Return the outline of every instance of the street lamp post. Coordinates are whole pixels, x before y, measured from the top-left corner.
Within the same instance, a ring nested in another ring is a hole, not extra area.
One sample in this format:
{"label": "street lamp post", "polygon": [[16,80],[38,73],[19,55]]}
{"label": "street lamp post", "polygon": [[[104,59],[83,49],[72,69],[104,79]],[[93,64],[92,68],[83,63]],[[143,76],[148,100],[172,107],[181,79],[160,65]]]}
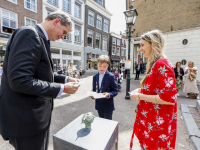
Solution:
{"label": "street lamp post", "polygon": [[[124,12],[126,21],[126,23],[129,29],[128,32],[126,32],[128,35],[128,42],[129,40],[128,47],[128,60],[130,60],[130,50],[131,36],[131,32],[132,34],[135,30],[135,28],[132,32],[131,29],[131,28],[134,24],[138,15],[137,10],[136,12],[136,8],[135,10],[132,5],[128,8],[130,9]],[[130,99],[130,94],[127,92],[130,92],[130,70],[129,68],[127,72],[126,85],[126,94],[125,99]]]}

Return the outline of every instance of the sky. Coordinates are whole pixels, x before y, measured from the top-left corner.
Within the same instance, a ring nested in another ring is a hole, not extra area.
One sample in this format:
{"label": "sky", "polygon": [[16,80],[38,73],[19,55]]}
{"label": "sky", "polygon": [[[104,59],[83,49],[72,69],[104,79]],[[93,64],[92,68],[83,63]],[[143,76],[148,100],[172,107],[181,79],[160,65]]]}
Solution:
{"label": "sky", "polygon": [[114,32],[118,34],[120,34],[120,32],[121,30],[123,34],[126,29],[126,26],[125,17],[123,13],[126,9],[126,4],[125,0],[105,0],[106,8],[107,10],[113,14],[113,16],[111,18],[111,23],[110,32]]}

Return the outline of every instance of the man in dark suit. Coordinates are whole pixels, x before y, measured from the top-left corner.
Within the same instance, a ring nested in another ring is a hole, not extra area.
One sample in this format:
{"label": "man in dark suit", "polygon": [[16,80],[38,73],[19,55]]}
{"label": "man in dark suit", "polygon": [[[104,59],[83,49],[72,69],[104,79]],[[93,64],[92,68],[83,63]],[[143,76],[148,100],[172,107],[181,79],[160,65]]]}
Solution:
{"label": "man in dark suit", "polygon": [[136,75],[135,80],[139,80],[139,75],[141,70],[141,66],[139,61],[135,68],[136,70]]}
{"label": "man in dark suit", "polygon": [[71,19],[65,14],[59,12],[55,12],[50,14],[46,17],[45,21],[39,24],[34,27],[30,26],[19,27],[12,35],[8,42],[3,67],[2,82],[0,92],[0,133],[5,140],[9,140],[10,144],[17,150],[47,150],[48,146],[49,129],[51,120],[51,116],[53,108],[53,98],[59,97],[62,92],[72,94],[76,92],[79,86],[75,82],[78,80],[61,75],[53,74],[53,64],[50,51],[50,41],[54,41],[62,38],[70,32],[72,26]]}
{"label": "man in dark suit", "polygon": [[99,72],[95,75],[93,77],[93,91],[99,93],[104,93],[105,97],[105,98],[96,99],[95,102],[95,109],[98,111],[99,117],[112,120],[112,115],[115,108],[114,107],[114,100],[113,102],[114,97],[118,94],[117,89],[117,82],[115,78],[114,74],[113,74],[106,70],[109,66],[110,61],[108,56],[106,55],[100,55],[98,59],[98,66]]}

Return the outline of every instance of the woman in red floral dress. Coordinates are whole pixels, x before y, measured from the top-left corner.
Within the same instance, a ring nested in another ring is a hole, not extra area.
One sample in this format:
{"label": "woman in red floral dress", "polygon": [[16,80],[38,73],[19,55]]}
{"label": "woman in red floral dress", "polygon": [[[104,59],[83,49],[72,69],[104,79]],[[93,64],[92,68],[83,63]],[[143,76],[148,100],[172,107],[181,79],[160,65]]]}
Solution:
{"label": "woman in red floral dress", "polygon": [[143,55],[149,59],[149,62],[147,68],[147,74],[141,82],[142,88],[132,91],[131,96],[135,101],[139,101],[136,111],[137,115],[134,125],[132,137],[130,145],[130,149],[132,150],[133,144],[133,139],[135,134],[139,140],[140,144],[142,150],[175,150],[176,135],[177,125],[177,109],[176,84],[173,67],[169,60],[164,57],[163,50],[165,43],[164,37],[159,30],[153,30],[141,36],[140,46],[140,50],[143,54]]}

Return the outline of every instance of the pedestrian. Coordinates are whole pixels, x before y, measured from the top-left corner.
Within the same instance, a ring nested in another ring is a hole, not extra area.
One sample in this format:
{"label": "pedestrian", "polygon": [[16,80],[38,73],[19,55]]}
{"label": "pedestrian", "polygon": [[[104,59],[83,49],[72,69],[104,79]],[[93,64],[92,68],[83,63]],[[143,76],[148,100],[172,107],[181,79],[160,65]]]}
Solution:
{"label": "pedestrian", "polygon": [[135,68],[136,70],[136,75],[135,80],[139,80],[139,76],[141,71],[141,66],[139,61]]}
{"label": "pedestrian", "polygon": [[9,140],[9,143],[17,150],[48,150],[49,135],[49,131],[53,107],[53,98],[60,97],[63,92],[71,94],[75,93],[80,85],[73,83],[79,81],[77,80],[63,75],[53,74],[53,62],[51,56],[50,45],[50,41],[54,41],[59,39],[63,39],[72,29],[72,22],[69,16],[65,13],[56,11],[49,14],[42,23],[34,26],[23,26],[15,30],[15,31],[11,36],[7,45],[4,59],[2,80],[0,92],[1,99],[0,100],[0,133],[4,140]]}
{"label": "pedestrian", "polygon": [[177,64],[175,65],[176,67],[174,69],[175,77],[176,81],[177,95],[178,97],[179,95],[179,93],[177,93],[181,90],[182,90],[183,81],[184,71],[182,67],[181,69],[181,62],[179,61],[175,63]]}
{"label": "pedestrian", "polygon": [[82,77],[82,67],[80,65],[79,69],[79,73],[81,79]]}
{"label": "pedestrian", "polygon": [[131,96],[132,99],[139,102],[136,110],[137,116],[134,125],[130,146],[133,150],[133,141],[134,135],[136,135],[143,150],[154,150],[163,149],[168,150],[175,149],[176,138],[177,124],[177,103],[175,78],[174,74],[174,70],[172,65],[169,60],[165,58],[163,53],[163,49],[165,45],[165,40],[163,34],[158,30],[153,30],[146,33],[141,36],[140,46],[140,50],[143,54],[144,57],[149,58],[147,69],[147,73],[145,77],[141,80],[141,88],[136,90],[132,91]]}
{"label": "pedestrian", "polygon": [[[107,119],[112,120],[112,115],[115,108],[114,107],[114,102],[113,100],[116,95],[117,97],[118,92],[117,91],[117,83],[115,79],[114,75],[107,70],[109,66],[110,62],[110,60],[108,56],[106,55],[102,55],[98,57],[98,64],[97,64],[99,72],[95,75],[93,77],[93,90],[91,90],[98,93],[102,93],[106,96],[104,98],[96,99],[95,102],[95,108],[98,112],[99,117]],[[93,96],[92,98],[94,98]]]}
{"label": "pedestrian", "polygon": [[3,69],[1,65],[1,62],[0,64],[0,86],[1,84],[1,78],[3,73]]}
{"label": "pedestrian", "polygon": [[118,70],[116,69],[114,73],[116,81],[118,82],[119,76]]}
{"label": "pedestrian", "polygon": [[59,74],[63,74],[63,70],[61,64],[59,62],[59,66],[57,68],[57,73]]}
{"label": "pedestrian", "polygon": [[193,68],[197,69],[198,68],[194,66],[194,62],[193,61],[189,61],[188,63],[188,67],[185,67],[185,78],[186,76],[183,90],[184,93],[188,93],[186,94],[186,98],[187,96],[188,98],[190,93],[194,93],[196,95],[196,99],[199,99],[199,91],[197,85],[196,80],[195,78],[192,82],[189,78],[188,80],[188,77]]}
{"label": "pedestrian", "polygon": [[68,72],[69,76],[73,78],[75,74],[75,71],[72,60],[70,63],[70,66],[68,68]]}

